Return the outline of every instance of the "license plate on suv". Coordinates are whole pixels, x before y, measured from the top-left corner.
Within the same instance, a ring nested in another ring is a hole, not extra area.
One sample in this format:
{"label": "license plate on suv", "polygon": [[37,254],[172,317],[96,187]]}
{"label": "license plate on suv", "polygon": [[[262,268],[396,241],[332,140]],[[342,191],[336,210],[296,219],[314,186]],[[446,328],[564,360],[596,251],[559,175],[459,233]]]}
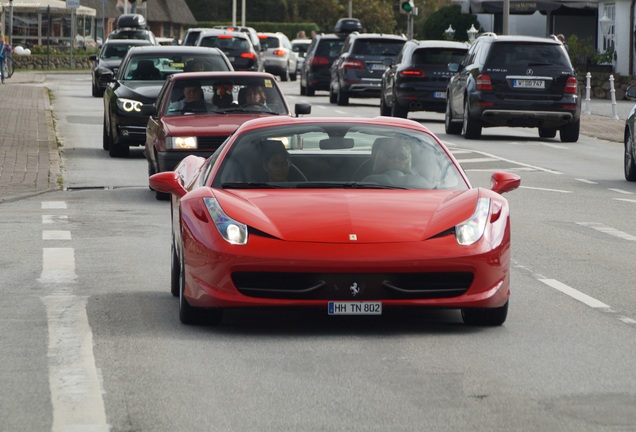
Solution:
{"label": "license plate on suv", "polygon": [[545,89],[545,82],[544,80],[522,79],[516,79],[514,80],[513,81],[513,87],[516,88],[532,88]]}

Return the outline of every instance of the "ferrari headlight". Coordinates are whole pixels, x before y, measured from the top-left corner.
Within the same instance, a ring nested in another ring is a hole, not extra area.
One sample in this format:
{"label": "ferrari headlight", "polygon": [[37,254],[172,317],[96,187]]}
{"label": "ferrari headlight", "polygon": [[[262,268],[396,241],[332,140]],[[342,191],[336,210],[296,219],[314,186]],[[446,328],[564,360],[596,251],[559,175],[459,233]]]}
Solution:
{"label": "ferrari headlight", "polygon": [[197,149],[197,137],[166,137],[166,146],[168,149],[181,150],[188,150]]}
{"label": "ferrari headlight", "polygon": [[234,220],[227,216],[215,198],[207,197],[203,199],[207,209],[217,229],[222,237],[231,244],[240,245],[246,245],[248,238],[247,225]]}
{"label": "ferrari headlight", "polygon": [[134,113],[140,113],[144,102],[137,101],[132,99],[120,98],[116,99],[117,107],[127,113],[133,112]]}
{"label": "ferrari headlight", "polygon": [[455,226],[455,234],[457,242],[461,245],[471,245],[477,242],[482,236],[484,232],[488,218],[490,203],[490,198],[479,198],[476,207],[475,211],[469,219]]}

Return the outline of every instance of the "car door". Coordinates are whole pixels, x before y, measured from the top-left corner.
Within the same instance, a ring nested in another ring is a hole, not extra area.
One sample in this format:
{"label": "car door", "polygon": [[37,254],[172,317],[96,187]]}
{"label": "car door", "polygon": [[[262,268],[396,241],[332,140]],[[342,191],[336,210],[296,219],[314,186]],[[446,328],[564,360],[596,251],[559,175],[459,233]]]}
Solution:
{"label": "car door", "polygon": [[449,81],[447,95],[447,103],[451,111],[453,118],[462,117],[464,110],[464,97],[466,93],[468,84],[472,70],[477,67],[476,63],[481,44],[474,42],[463,61],[458,66],[457,72]]}

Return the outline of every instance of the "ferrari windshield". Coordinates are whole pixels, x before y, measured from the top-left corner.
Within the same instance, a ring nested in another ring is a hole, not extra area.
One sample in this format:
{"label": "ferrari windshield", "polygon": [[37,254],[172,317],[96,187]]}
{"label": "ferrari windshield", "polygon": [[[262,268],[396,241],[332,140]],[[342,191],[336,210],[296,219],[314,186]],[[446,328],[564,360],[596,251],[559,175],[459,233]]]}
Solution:
{"label": "ferrari windshield", "polygon": [[468,189],[467,184],[453,161],[432,135],[419,131],[370,123],[309,123],[265,128],[240,135],[232,145],[212,182],[212,187],[229,189],[262,188],[338,188],[349,189],[380,188],[411,189]]}

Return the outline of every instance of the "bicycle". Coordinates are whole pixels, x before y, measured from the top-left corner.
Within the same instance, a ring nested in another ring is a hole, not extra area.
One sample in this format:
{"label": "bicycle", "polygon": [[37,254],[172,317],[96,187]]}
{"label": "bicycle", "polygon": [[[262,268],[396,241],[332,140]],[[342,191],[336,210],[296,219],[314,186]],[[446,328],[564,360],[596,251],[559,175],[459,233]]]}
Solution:
{"label": "bicycle", "polygon": [[7,54],[7,55],[5,59],[5,74],[6,78],[10,78],[13,75],[14,71],[14,64],[13,59],[11,54]]}

